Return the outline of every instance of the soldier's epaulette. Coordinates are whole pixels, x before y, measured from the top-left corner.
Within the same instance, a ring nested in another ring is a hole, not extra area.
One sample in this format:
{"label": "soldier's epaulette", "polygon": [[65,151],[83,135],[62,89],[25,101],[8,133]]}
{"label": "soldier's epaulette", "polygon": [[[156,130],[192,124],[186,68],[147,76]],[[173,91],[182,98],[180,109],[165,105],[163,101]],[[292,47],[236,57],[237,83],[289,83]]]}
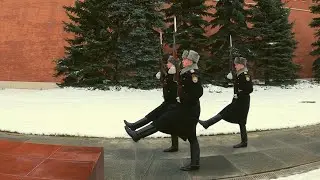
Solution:
{"label": "soldier's epaulette", "polygon": [[198,76],[196,74],[192,74],[192,80],[195,84],[196,83],[198,82]]}
{"label": "soldier's epaulette", "polygon": [[251,78],[249,74],[245,74],[246,81],[250,81]]}

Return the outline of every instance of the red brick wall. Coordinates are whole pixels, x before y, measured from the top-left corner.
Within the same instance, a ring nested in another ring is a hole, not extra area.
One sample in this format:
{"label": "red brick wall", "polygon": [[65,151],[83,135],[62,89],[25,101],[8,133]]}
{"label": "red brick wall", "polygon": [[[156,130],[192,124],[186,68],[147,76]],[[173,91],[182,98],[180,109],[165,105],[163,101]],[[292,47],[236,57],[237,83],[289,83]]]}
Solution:
{"label": "red brick wall", "polygon": [[[287,3],[286,7],[291,7],[291,12],[289,17],[289,21],[294,22],[293,32],[295,32],[295,37],[298,43],[297,48],[295,52],[296,57],[292,60],[301,65],[302,68],[299,74],[301,78],[310,78],[312,75],[312,64],[315,59],[316,58],[308,54],[313,50],[311,43],[315,41],[314,33],[315,31],[308,26],[314,16],[309,10],[309,7],[313,4],[311,0],[287,0]],[[252,3],[252,0],[247,0],[246,3]]]}
{"label": "red brick wall", "polygon": [[[63,56],[64,50],[63,46],[67,44],[63,41],[67,34],[63,32],[62,20],[68,20],[62,7],[64,5],[72,5],[75,0],[0,0],[1,11],[0,12],[0,81],[26,81],[55,82],[59,80],[52,77],[54,70],[54,64],[52,60]],[[296,52],[297,57],[293,60],[302,65],[301,77],[305,78],[311,76],[311,69],[314,58],[308,54],[312,49],[310,44],[314,41],[313,30],[308,26],[312,17],[311,13],[304,11],[291,9],[290,21],[295,21],[294,31],[296,34],[296,38],[299,43]],[[307,10],[312,3],[311,0],[306,1],[296,0],[291,0],[287,6]]]}
{"label": "red brick wall", "polygon": [[54,63],[51,63],[53,59],[63,56],[64,50],[63,46],[66,45],[63,39],[66,35],[63,31],[62,21],[67,19],[62,5],[71,5],[75,0],[0,0],[0,5],[1,9],[0,14],[0,81],[28,81],[51,82],[57,81],[58,80],[52,77],[53,73]]}
{"label": "red brick wall", "polygon": [[295,24],[293,30],[295,33],[295,37],[298,42],[297,48],[295,52],[296,57],[294,58],[294,62],[300,64],[302,68],[300,72],[300,77],[305,78],[311,77],[312,75],[312,64],[315,59],[316,58],[308,54],[314,49],[311,45],[311,43],[315,41],[314,33],[315,31],[311,28],[309,26],[309,22],[310,24],[313,15],[311,13],[302,11],[295,11],[295,13],[291,13],[290,18],[290,20],[294,21]]}

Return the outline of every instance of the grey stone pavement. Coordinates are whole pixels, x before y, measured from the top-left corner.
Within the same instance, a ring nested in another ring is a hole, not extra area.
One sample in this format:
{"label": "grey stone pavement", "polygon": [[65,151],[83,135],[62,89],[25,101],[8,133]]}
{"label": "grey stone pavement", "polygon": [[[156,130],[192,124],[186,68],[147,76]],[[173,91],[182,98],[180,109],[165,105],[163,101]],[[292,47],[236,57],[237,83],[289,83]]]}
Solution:
{"label": "grey stone pavement", "polygon": [[195,172],[188,172],[180,171],[178,168],[189,161],[189,143],[179,139],[179,152],[171,153],[165,153],[161,151],[170,145],[170,138],[146,138],[136,143],[130,139],[124,138],[92,138],[40,136],[0,132],[0,139],[6,139],[14,141],[21,141],[45,144],[56,144],[86,146],[95,146],[104,147],[104,161],[105,179],[126,180],[150,179],[161,180],[170,179],[174,180],[199,179],[268,179],[298,173],[305,172],[313,169],[320,168],[320,124],[301,128],[297,128],[255,132],[248,132],[249,144],[247,148],[233,149],[232,146],[240,141],[240,135],[238,134],[207,136],[200,136],[199,140],[201,152],[201,169]]}

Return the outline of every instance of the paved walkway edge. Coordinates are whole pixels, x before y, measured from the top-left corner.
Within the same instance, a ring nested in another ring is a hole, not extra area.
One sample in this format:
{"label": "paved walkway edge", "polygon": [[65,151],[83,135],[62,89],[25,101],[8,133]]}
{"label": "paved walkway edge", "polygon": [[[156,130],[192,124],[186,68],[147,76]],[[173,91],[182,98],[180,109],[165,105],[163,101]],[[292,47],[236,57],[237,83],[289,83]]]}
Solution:
{"label": "paved walkway edge", "polygon": [[320,169],[320,160],[319,160],[317,161],[316,161],[300,165],[297,166],[293,166],[286,168],[273,171],[260,173],[256,174],[251,174],[243,176],[230,177],[224,178],[217,178],[217,180],[247,180],[266,179],[274,179],[282,177],[285,177],[293,175],[305,173],[313,170]]}

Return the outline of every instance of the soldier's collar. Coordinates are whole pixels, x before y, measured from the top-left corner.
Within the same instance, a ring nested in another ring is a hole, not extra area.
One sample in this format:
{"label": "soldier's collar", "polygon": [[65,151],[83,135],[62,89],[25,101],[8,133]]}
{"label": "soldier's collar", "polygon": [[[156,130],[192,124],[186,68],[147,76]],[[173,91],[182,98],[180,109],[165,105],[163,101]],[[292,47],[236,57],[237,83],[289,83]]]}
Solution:
{"label": "soldier's collar", "polygon": [[236,73],[238,77],[241,73],[248,72],[248,69],[246,67],[236,72]]}
{"label": "soldier's collar", "polygon": [[181,75],[191,70],[198,69],[199,69],[197,64],[193,64],[184,68],[180,71],[180,75]]}

